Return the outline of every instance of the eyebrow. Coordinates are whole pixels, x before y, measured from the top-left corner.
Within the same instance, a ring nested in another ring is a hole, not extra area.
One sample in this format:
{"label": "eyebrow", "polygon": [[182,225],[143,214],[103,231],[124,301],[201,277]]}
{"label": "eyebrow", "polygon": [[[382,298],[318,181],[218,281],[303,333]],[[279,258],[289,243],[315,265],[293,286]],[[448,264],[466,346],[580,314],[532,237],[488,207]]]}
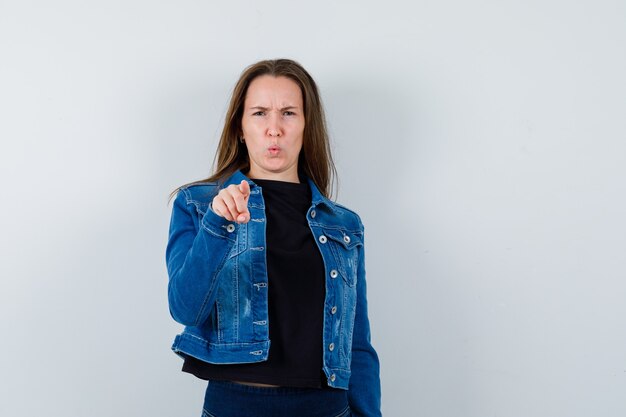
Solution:
{"label": "eyebrow", "polygon": [[[250,107],[249,110],[258,110],[267,111],[269,108],[261,106],[252,106],[254,107]],[[299,107],[297,106],[287,106],[280,109],[282,111],[295,109],[299,109]]]}

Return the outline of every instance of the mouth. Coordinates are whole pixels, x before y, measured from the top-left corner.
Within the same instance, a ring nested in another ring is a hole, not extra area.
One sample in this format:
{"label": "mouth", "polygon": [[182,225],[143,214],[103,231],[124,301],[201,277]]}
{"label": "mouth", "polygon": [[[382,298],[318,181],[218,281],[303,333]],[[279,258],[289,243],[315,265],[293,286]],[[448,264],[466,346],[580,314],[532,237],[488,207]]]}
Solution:
{"label": "mouth", "polygon": [[273,145],[268,148],[268,152],[273,155],[278,154],[280,151],[280,147]]}

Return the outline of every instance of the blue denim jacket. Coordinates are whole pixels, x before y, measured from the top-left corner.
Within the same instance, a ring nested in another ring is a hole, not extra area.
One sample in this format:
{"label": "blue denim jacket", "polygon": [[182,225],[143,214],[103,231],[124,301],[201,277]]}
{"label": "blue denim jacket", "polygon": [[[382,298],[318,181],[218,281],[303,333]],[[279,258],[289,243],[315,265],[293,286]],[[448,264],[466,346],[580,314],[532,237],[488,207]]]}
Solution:
{"label": "blue denim jacket", "polygon": [[[176,336],[172,350],[181,356],[187,355],[215,364],[260,362],[267,360],[270,347],[268,311],[268,282],[265,252],[265,215],[262,188],[238,171],[222,184],[222,188],[248,180],[251,189],[249,200],[250,222],[239,225],[219,216],[211,210],[210,203],[221,187],[216,183],[204,183],[183,187],[174,200],[166,256],[169,277],[168,294],[170,313],[176,321],[186,326],[181,334]],[[307,220],[323,258],[326,274],[326,290],[323,329],[323,369],[329,386],[347,390],[350,406],[354,416],[380,416],[380,388],[378,356],[371,344],[367,308],[364,257],[364,228],[357,214],[325,198],[309,178],[313,202],[307,214]]]}

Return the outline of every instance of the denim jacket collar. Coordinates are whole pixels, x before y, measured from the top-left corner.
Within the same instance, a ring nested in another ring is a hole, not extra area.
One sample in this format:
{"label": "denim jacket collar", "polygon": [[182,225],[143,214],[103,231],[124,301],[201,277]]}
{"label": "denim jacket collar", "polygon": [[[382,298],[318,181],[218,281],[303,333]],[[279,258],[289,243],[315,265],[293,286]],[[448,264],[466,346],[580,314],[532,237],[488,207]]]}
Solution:
{"label": "denim jacket collar", "polygon": [[[327,206],[330,209],[334,211],[334,204],[320,192],[318,188],[312,179],[307,176],[303,175],[308,182],[311,190],[312,201],[312,205],[315,206],[322,204]],[[250,184],[251,189],[257,186],[253,181],[241,172],[241,170],[236,170],[230,177],[226,179],[223,185],[224,188],[232,184],[239,184],[242,180],[246,180]]]}

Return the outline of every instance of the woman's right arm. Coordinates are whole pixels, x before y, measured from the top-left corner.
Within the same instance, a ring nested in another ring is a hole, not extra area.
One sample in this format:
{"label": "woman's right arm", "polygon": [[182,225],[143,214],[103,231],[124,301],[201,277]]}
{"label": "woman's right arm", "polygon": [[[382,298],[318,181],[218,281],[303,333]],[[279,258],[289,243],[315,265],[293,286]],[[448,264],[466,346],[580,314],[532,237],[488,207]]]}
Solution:
{"label": "woman's right arm", "polygon": [[197,326],[206,320],[214,304],[219,274],[236,240],[239,225],[218,215],[208,208],[202,218],[198,221],[196,206],[191,201],[188,189],[180,189],[174,201],[170,224],[168,244],[166,250],[166,261],[169,278],[168,295],[170,313],[177,322],[187,326]]}

